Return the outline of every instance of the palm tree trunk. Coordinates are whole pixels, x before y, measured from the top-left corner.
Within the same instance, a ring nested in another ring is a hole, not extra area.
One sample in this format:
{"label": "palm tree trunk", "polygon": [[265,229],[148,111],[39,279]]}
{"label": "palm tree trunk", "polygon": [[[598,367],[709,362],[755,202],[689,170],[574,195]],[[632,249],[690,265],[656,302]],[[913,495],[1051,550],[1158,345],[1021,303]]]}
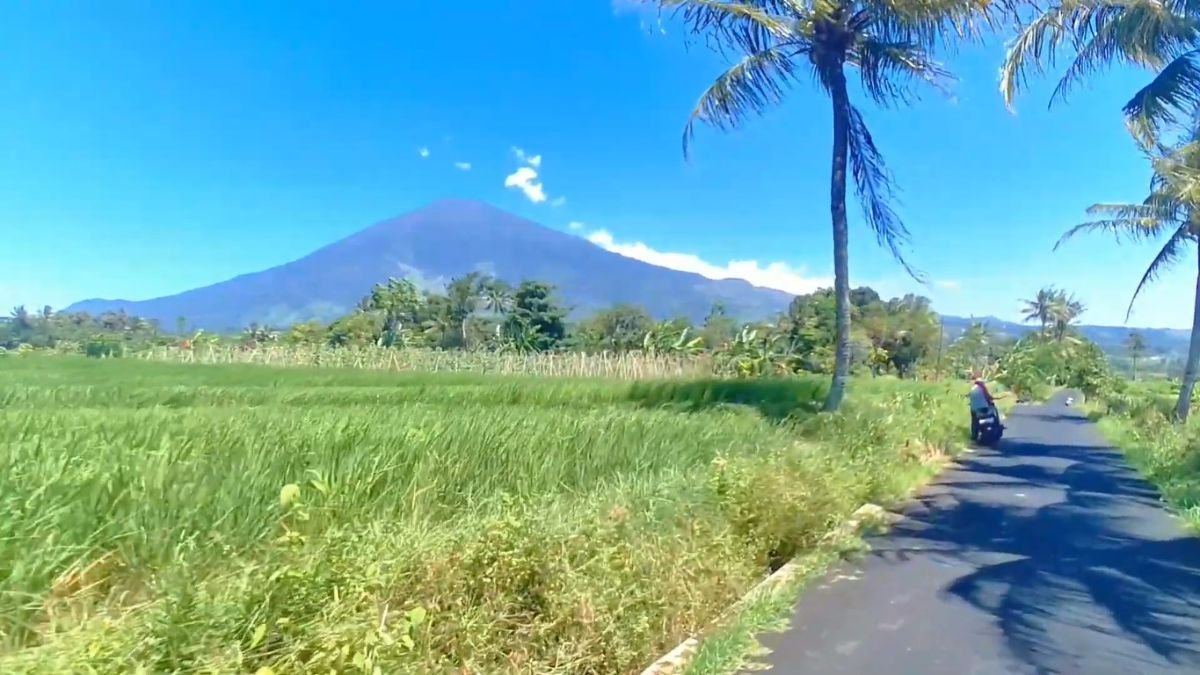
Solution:
{"label": "palm tree trunk", "polygon": [[1200,246],[1198,246],[1197,263],[1197,277],[1194,301],[1194,315],[1188,355],[1178,400],[1176,405],[1175,418],[1181,422],[1186,422],[1190,409],[1193,391],[1195,387],[1200,366]]}
{"label": "palm tree trunk", "polygon": [[824,408],[828,411],[834,411],[840,408],[849,374],[850,358],[850,288],[848,258],[848,228],[846,206],[847,161],[850,106],[842,64],[840,60],[830,71],[829,81],[833,112],[833,137],[831,183],[831,214],[834,254],[834,283],[836,318],[834,371],[830,390]]}

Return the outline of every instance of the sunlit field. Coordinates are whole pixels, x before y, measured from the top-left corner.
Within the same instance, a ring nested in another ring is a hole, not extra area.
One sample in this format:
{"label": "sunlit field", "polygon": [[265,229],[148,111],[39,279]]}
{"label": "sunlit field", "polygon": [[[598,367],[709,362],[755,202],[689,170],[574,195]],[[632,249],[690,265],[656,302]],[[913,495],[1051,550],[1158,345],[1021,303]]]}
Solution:
{"label": "sunlit field", "polygon": [[188,365],[59,357],[8,357],[0,362],[0,672],[335,672],[632,673],[717,614],[784,560],[822,545],[831,530],[865,501],[891,501],[928,475],[940,456],[963,441],[962,388],[882,379],[854,383],[843,413],[816,415],[824,380],[684,380],[643,382],[225,365]]}

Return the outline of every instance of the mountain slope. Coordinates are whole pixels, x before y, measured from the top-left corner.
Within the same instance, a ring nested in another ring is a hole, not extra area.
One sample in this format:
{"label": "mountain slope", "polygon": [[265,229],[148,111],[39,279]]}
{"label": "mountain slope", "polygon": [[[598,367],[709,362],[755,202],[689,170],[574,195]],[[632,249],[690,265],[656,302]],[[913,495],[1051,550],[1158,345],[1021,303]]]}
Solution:
{"label": "mountain slope", "polygon": [[533,278],[554,284],[561,298],[577,316],[599,308],[625,302],[640,304],[659,319],[683,315],[699,321],[716,301],[723,303],[730,314],[745,318],[764,318],[786,308],[791,296],[784,292],[756,287],[742,280],[711,280],[697,275],[658,267],[612,253],[578,237],[544,227],[477,201],[441,201],[409,214],[377,224],[293,262],[174,295],[139,301],[91,299],[74,304],[68,310],[94,313],[120,309],[136,315],[160,321],[165,328],[173,327],[177,317],[186,317],[190,326],[212,330],[240,329],[252,322],[281,326],[312,319],[330,320],[350,311],[374,284],[390,277],[407,277],[426,287],[439,287],[451,278],[477,269],[513,283]]}
{"label": "mountain slope", "polygon": [[[1181,329],[1160,329],[1113,326],[1080,325],[1075,328],[1086,338],[1095,343],[1108,354],[1124,356],[1126,352],[1125,343],[1131,332],[1135,331],[1141,334],[1151,354],[1176,355],[1186,354],[1190,338],[1190,331]],[[942,323],[946,339],[953,339],[963,333],[973,323],[985,323],[996,337],[1018,338],[1036,330],[1035,326],[1007,321],[993,317],[966,318],[949,316],[942,316]]]}

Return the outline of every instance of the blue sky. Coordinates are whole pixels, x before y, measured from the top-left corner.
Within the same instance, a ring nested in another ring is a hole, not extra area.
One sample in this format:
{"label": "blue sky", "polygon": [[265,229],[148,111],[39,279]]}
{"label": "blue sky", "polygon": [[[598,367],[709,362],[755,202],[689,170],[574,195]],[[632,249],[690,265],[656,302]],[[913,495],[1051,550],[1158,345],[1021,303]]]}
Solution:
{"label": "blue sky", "polygon": [[[814,87],[798,86],[787,104],[731,134],[700,128],[690,162],[680,151],[681,128],[698,95],[722,69],[723,59],[623,0],[488,2],[457,3],[255,3],[56,2],[10,4],[0,25],[0,271],[0,305],[62,306],[86,296],[144,298],[175,292],[286,262],[376,222],[444,197],[477,198],[627,254],[712,275],[733,274],[790,291],[829,283],[831,265],[828,205],[829,105]],[[891,295],[917,289],[947,314],[1016,316],[1019,299],[1050,283],[1074,290],[1090,306],[1086,321],[1117,325],[1152,249],[1120,247],[1105,239],[1081,239],[1052,254],[1054,240],[1094,202],[1138,199],[1146,188],[1148,170],[1122,127],[1120,104],[1147,78],[1139,72],[1112,72],[1048,112],[1049,78],[1021,98],[1015,116],[1004,109],[996,87],[1002,40],[944,58],[959,79],[950,98],[931,92],[910,109],[879,110],[859,101],[903,192],[900,211],[913,234],[912,258],[933,280],[928,289],[915,286],[853,219],[852,278]],[[1161,280],[1140,302],[1130,325],[1190,326],[1191,264]]]}

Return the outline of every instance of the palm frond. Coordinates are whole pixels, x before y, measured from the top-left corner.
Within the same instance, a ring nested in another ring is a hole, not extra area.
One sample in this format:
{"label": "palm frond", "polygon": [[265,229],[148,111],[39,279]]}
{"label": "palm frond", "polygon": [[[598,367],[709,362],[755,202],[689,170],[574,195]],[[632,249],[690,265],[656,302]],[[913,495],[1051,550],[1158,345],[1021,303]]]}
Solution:
{"label": "palm frond", "polygon": [[1159,0],[1065,0],[1048,8],[1023,28],[1009,45],[1001,75],[1001,91],[1010,110],[1017,91],[1025,86],[1029,68],[1042,73],[1047,66],[1053,66],[1059,50],[1068,46],[1075,54],[1071,64],[1060,80],[1051,98],[1051,102],[1064,97],[1068,91],[1089,76],[1117,62],[1158,69],[1191,47],[1199,36],[1197,21],[1187,15],[1178,14]]}
{"label": "palm frond", "polygon": [[1053,247],[1056,251],[1069,240],[1079,235],[1098,232],[1110,234],[1119,242],[1125,240],[1140,241],[1155,238],[1176,225],[1175,221],[1160,218],[1158,214],[1153,212],[1139,213],[1140,205],[1095,205],[1089,211],[1103,207],[1109,207],[1129,215],[1091,221],[1076,225],[1063,234]]}
{"label": "palm frond", "polygon": [[863,86],[868,95],[878,103],[885,106],[895,102],[908,103],[915,97],[907,84],[914,79],[923,82],[946,94],[945,82],[951,79],[951,75],[924,50],[911,43],[897,43],[883,42],[866,35],[851,48],[849,62],[858,68]]}
{"label": "palm frond", "polygon": [[1184,205],[1178,200],[1163,192],[1152,192],[1143,202],[1131,204],[1123,203],[1095,203],[1086,210],[1089,215],[1104,215],[1116,219],[1142,222],[1153,221],[1172,222],[1184,216]]}
{"label": "palm frond", "polygon": [[1071,39],[1075,42],[1076,55],[1060,79],[1050,97],[1050,103],[1060,99],[1065,102],[1067,93],[1087,77],[1102,71],[1121,58],[1124,49],[1140,50],[1137,44],[1127,44],[1136,34],[1135,28],[1136,12],[1123,12],[1121,7],[1094,6],[1077,8],[1069,18],[1068,27],[1075,29]]}
{"label": "palm frond", "polygon": [[1157,279],[1160,274],[1178,262],[1183,253],[1183,249],[1189,240],[1194,240],[1186,225],[1178,228],[1166,242],[1148,266],[1143,276],[1136,287],[1127,309],[1126,322],[1131,317],[1134,304],[1145,286]]}
{"label": "palm frond", "polygon": [[875,234],[877,242],[888,250],[910,276],[924,283],[925,275],[909,264],[903,250],[911,235],[891,206],[895,198],[895,189],[881,154],[876,146],[860,112],[851,105],[849,112],[849,156],[855,190],[863,209],[865,221]]}
{"label": "palm frond", "polygon": [[1093,1],[1075,11],[1071,26],[1075,39],[1076,57],[1056,87],[1050,101],[1065,99],[1066,92],[1089,76],[1119,62],[1147,68],[1161,68],[1196,38],[1194,21],[1173,13],[1167,6],[1156,0],[1132,0],[1119,2]]}
{"label": "palm frond", "polygon": [[796,57],[806,53],[806,45],[788,44],[769,48],[746,56],[738,63],[718,77],[712,85],[701,95],[686,124],[683,135],[683,151],[686,159],[689,153],[696,121],[702,121],[722,130],[739,126],[750,114],[761,114],[765,109],[782,101],[785,90],[797,79]]}
{"label": "palm frond", "polygon": [[1124,107],[1128,127],[1135,138],[1144,147],[1153,147],[1160,136],[1163,128],[1179,124],[1182,118],[1191,118],[1200,103],[1200,50],[1191,50],[1177,57],[1158,73],[1154,79],[1135,94]]}
{"label": "palm frond", "polygon": [[1017,36],[1008,46],[1001,72],[1001,92],[1006,106],[1011,110],[1018,89],[1026,87],[1030,70],[1041,73],[1054,64],[1058,49],[1064,44],[1073,40],[1067,28],[1068,18],[1072,10],[1061,5],[1050,8],[1020,30]]}
{"label": "palm frond", "polygon": [[1162,200],[1169,200],[1179,205],[1190,204],[1200,204],[1200,142],[1192,141],[1170,149],[1161,149],[1150,157],[1153,170],[1151,181],[1152,195],[1160,195]]}
{"label": "palm frond", "polygon": [[744,53],[751,54],[767,50],[779,41],[787,40],[794,35],[795,18],[773,13],[769,8],[780,4],[748,1],[702,0],[660,0],[660,8],[671,10],[680,17],[691,33],[707,35],[721,48],[731,46]]}
{"label": "palm frond", "polygon": [[983,36],[984,29],[998,26],[1000,19],[1012,16],[1018,4],[1012,0],[1001,0],[994,2],[987,0],[873,0],[859,13],[866,16],[865,24],[869,26],[869,32],[883,42],[908,42],[928,52],[936,47],[952,49],[957,42],[973,40]]}

